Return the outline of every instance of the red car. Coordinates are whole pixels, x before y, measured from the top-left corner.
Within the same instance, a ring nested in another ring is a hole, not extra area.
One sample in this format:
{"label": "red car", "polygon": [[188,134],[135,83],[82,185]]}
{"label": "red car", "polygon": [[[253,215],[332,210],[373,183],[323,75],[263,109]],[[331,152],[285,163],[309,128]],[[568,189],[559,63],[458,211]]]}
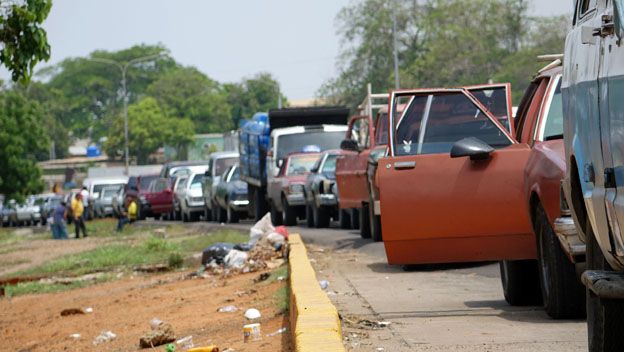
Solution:
{"label": "red car", "polygon": [[270,204],[272,220],[274,224],[283,224],[289,226],[296,225],[297,218],[305,219],[305,208],[304,185],[311,168],[319,158],[321,153],[294,153],[289,155],[284,161],[280,168],[278,175],[270,180],[267,186],[268,200]]}
{"label": "red car", "polygon": [[158,178],[152,181],[147,191],[142,194],[144,201],[141,206],[140,215],[142,218],[149,217],[153,217],[158,220],[162,217],[168,219],[169,215],[173,209],[173,195],[171,182],[169,178]]}

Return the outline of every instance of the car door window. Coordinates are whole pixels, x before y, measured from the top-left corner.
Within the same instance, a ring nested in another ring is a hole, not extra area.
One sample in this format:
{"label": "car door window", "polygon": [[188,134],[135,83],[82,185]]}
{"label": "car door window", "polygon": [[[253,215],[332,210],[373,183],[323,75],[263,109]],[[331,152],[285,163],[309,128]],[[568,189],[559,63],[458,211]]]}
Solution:
{"label": "car door window", "polygon": [[330,174],[334,173],[336,168],[337,155],[329,155],[323,164],[321,172],[323,173]]}
{"label": "car door window", "polygon": [[408,155],[449,153],[454,143],[464,138],[475,137],[496,148],[508,146],[512,143],[496,124],[492,122],[480,108],[463,92],[457,91],[431,94],[424,94],[412,96],[405,112],[397,125],[395,141],[395,154],[400,155]]}
{"label": "car door window", "polygon": [[240,172],[238,167],[236,167],[232,170],[229,181],[231,182],[240,180]]}
{"label": "car door window", "polygon": [[164,191],[167,187],[167,181],[165,180],[158,180],[155,184],[154,188],[154,192],[156,192],[156,193]]}
{"label": "car door window", "polygon": [[543,129],[542,140],[546,140],[558,138],[563,138],[563,112],[561,88],[561,80],[559,79],[556,87],[550,99],[550,103],[547,108],[544,115],[546,119]]}
{"label": "car door window", "polygon": [[353,121],[351,128],[349,138],[357,142],[359,149],[365,149],[369,147],[370,128],[368,118],[358,118]]}
{"label": "car door window", "polygon": [[509,131],[511,131],[509,111],[507,96],[507,86],[494,86],[475,88],[469,88],[470,93],[504,126]]}
{"label": "car door window", "polygon": [[188,178],[184,178],[180,180],[176,188],[176,191],[180,191],[184,189],[186,185],[187,179]]}
{"label": "car door window", "polygon": [[377,119],[376,124],[376,132],[375,130],[376,136],[375,143],[378,145],[382,145],[387,144],[388,140],[388,118],[387,113],[383,112],[385,113],[380,113]]}

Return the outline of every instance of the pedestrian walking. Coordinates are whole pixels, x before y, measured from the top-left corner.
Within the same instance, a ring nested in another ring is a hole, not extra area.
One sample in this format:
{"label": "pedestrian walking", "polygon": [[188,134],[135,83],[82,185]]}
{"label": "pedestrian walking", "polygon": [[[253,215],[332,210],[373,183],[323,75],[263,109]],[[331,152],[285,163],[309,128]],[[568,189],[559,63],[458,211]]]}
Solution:
{"label": "pedestrian walking", "polygon": [[129,223],[133,223],[137,218],[138,208],[136,201],[134,197],[130,197],[128,205],[126,210],[122,208],[118,220],[117,231],[120,232],[122,231],[124,226]]}
{"label": "pedestrian walking", "polygon": [[89,192],[86,187],[83,186],[82,190],[80,192],[81,197],[84,209],[83,216],[83,220],[85,221],[90,218],[89,217],[89,210],[90,212],[89,205],[89,201],[88,203],[89,197]]}
{"label": "pedestrian walking", "polygon": [[75,237],[77,240],[80,236],[80,230],[83,234],[83,237],[87,237],[87,233],[85,224],[84,219],[84,206],[82,200],[82,196],[79,192],[72,201],[71,206],[74,224],[75,226]]}
{"label": "pedestrian walking", "polygon": [[66,225],[65,221],[67,217],[66,204],[64,201],[61,201],[55,208],[53,211],[53,222],[51,226],[53,237],[55,239],[67,239],[68,237]]}

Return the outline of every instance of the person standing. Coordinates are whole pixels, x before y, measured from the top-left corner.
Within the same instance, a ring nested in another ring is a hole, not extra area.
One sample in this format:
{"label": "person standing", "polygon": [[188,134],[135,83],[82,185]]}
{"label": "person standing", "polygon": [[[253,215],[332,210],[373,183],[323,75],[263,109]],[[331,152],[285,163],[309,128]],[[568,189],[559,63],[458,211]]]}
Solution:
{"label": "person standing", "polygon": [[71,206],[72,212],[75,228],[75,237],[77,240],[80,236],[81,229],[83,233],[83,237],[87,237],[87,233],[86,228],[84,221],[84,206],[82,200],[82,196],[79,192],[72,201]]}
{"label": "person standing", "polygon": [[89,201],[88,203],[89,197],[89,193],[87,189],[87,187],[83,186],[82,191],[81,189],[80,193],[82,200],[84,210],[83,215],[83,220],[86,221],[89,217]]}
{"label": "person standing", "polygon": [[65,221],[67,216],[66,209],[66,203],[62,200],[55,208],[53,211],[53,223],[51,227],[54,239],[67,239],[68,237]]}
{"label": "person standing", "polygon": [[136,220],[137,216],[138,210],[137,204],[134,197],[129,198],[129,203],[127,207],[127,211],[121,210],[121,215],[120,213],[117,227],[117,231],[120,232],[122,231],[125,224],[132,223]]}

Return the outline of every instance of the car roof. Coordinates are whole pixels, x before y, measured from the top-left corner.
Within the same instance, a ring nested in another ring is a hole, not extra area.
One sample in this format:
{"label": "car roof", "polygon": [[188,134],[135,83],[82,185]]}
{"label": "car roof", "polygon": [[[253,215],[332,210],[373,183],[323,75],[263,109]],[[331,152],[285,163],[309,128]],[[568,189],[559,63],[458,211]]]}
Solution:
{"label": "car roof", "polygon": [[222,151],[220,152],[214,152],[210,154],[210,159],[219,159],[224,158],[239,157],[239,153],[235,151]]}

